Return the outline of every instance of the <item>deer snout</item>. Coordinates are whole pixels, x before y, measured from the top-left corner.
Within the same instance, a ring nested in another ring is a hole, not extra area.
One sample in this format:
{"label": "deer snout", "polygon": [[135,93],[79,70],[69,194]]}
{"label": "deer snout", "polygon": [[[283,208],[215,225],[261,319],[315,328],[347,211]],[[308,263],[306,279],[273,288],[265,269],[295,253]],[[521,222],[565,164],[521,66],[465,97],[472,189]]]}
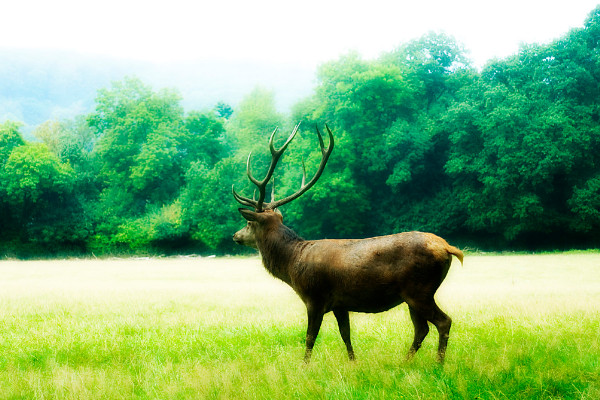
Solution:
{"label": "deer snout", "polygon": [[243,244],[242,238],[240,237],[239,232],[236,232],[233,236],[233,241],[234,241],[238,244]]}
{"label": "deer snout", "polygon": [[238,244],[254,248],[258,248],[254,236],[251,232],[250,233],[247,227],[243,229],[242,229],[234,234],[233,236],[233,240]]}

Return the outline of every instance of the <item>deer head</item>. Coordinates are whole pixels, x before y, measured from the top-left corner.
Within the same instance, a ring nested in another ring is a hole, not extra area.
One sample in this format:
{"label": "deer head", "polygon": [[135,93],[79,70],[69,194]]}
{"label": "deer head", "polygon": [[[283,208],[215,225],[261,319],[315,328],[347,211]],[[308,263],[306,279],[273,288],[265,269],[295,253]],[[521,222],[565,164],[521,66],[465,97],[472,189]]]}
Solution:
{"label": "deer head", "polygon": [[275,149],[273,141],[278,128],[273,131],[269,140],[269,146],[272,158],[266,176],[260,181],[253,176],[251,170],[251,152],[247,160],[247,174],[250,181],[257,186],[259,194],[258,200],[252,199],[239,195],[232,185],[232,192],[235,199],[244,206],[252,207],[254,211],[242,208],[238,210],[248,222],[247,226],[234,235],[234,239],[237,243],[252,247],[258,248],[257,242],[262,237],[263,233],[275,226],[282,225],[282,217],[277,208],[294,200],[299,197],[314,185],[320,177],[330,156],[334,146],[333,134],[326,125],[329,137],[329,144],[326,149],[320,130],[316,128],[322,155],[322,159],[317,171],[310,181],[306,182],[306,170],[303,163],[303,177],[300,189],[295,193],[279,200],[274,200],[274,194],[271,195],[271,202],[265,202],[267,184],[272,179],[275,168],[280,158],[297,133],[300,124],[298,124],[280,149]]}

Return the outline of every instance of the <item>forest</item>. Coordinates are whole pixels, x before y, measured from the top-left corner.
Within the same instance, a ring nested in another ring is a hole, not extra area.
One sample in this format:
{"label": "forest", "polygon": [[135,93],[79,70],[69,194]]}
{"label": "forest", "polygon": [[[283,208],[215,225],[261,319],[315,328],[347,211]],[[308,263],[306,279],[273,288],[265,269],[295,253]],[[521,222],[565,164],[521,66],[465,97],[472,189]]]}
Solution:
{"label": "forest", "polygon": [[252,189],[246,175],[246,159],[252,150],[253,174],[262,175],[270,160],[267,141],[275,126],[280,128],[275,142],[280,146],[296,123],[301,122],[300,133],[291,144],[275,172],[277,196],[282,197],[300,188],[303,162],[310,177],[321,159],[315,127],[332,129],[336,146],[321,180],[303,196],[283,208],[284,222],[306,239],[365,237],[411,230],[432,231],[459,246],[484,250],[543,250],[599,247],[600,243],[600,7],[591,12],[582,28],[573,29],[552,43],[523,45],[515,56],[491,60],[480,71],[472,66],[465,49],[450,36],[433,32],[369,61],[352,52],[319,66],[313,93],[293,106],[288,115],[276,110],[274,92],[257,87],[234,108],[222,102],[207,110],[184,110],[181,95],[174,89],[154,89],[136,77],[127,77],[98,91],[92,112],[67,120],[50,120],[38,125],[32,132],[34,140],[25,140],[19,123],[7,120],[0,125],[0,257],[32,257],[57,255],[156,254],[233,254],[246,251],[232,243],[232,234],[244,225],[230,188],[251,197]]}

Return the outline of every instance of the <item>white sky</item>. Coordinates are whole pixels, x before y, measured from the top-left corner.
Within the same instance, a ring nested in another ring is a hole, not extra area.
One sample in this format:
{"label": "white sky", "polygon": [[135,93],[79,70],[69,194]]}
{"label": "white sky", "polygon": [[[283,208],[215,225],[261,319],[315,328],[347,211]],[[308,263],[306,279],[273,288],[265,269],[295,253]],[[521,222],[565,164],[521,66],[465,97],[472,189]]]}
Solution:
{"label": "white sky", "polygon": [[0,47],[63,49],[144,60],[174,62],[193,59],[248,60],[282,63],[297,63],[310,67],[335,59],[350,50],[356,50],[365,58],[373,58],[431,30],[448,33],[465,45],[476,65],[480,66],[493,57],[504,57],[517,51],[520,43],[546,42],[564,35],[570,28],[581,26],[588,14],[598,3],[592,0],[549,1],[545,0],[497,0],[492,2],[481,0],[414,0],[409,2],[401,0],[305,0],[292,2],[283,0],[106,0],[5,0],[0,6]]}

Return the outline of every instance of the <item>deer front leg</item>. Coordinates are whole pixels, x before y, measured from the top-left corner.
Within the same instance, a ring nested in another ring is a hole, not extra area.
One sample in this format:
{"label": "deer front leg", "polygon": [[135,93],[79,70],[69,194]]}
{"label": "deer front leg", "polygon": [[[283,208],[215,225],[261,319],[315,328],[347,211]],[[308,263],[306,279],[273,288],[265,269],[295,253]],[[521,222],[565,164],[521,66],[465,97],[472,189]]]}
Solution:
{"label": "deer front leg", "polygon": [[307,329],[306,342],[306,349],[304,359],[304,363],[309,363],[314,345],[320,329],[322,322],[324,314],[320,308],[318,309],[314,307],[307,305],[308,325]]}
{"label": "deer front leg", "polygon": [[409,306],[410,315],[414,326],[414,340],[412,345],[409,351],[407,356],[407,360],[412,359],[415,354],[419,349],[424,339],[427,335],[429,331],[429,328],[427,319],[421,316],[416,310]]}
{"label": "deer front leg", "polygon": [[350,336],[350,331],[349,312],[345,310],[334,309],[333,311],[338,323],[339,330],[342,338],[346,346],[348,354],[349,360],[351,361],[355,360],[355,357],[351,342]]}

